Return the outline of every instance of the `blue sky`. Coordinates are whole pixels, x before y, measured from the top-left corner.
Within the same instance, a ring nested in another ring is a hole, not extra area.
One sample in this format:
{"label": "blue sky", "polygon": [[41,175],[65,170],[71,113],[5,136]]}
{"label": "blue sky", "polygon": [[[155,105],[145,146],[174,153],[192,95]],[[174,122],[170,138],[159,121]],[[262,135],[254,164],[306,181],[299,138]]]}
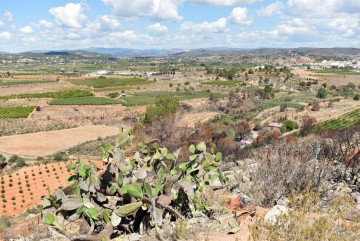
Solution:
{"label": "blue sky", "polygon": [[250,48],[271,47],[360,47],[360,0],[354,0],[84,0],[80,1],[50,0],[39,0],[35,1],[23,0],[1,0],[0,5],[0,51],[11,52],[19,52],[29,50],[45,50],[78,49],[90,47],[116,47],[146,49],[151,48],[188,48],[225,47]]}

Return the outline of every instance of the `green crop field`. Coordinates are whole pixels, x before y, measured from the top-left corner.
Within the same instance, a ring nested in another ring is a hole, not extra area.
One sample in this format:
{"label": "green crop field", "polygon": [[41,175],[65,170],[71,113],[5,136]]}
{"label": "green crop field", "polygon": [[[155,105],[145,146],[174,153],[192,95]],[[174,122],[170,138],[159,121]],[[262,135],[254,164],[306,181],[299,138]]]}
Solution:
{"label": "green crop field", "polygon": [[332,74],[330,73],[334,74],[349,75],[360,75],[360,72],[356,72],[351,70],[343,69],[326,69],[322,70],[312,70],[311,72],[317,73],[328,74]]}
{"label": "green crop field", "polygon": [[20,80],[22,81],[0,81],[0,86],[5,86],[22,85],[37,84],[42,83],[53,83],[57,81],[54,81],[27,81],[23,80],[25,81]]}
{"label": "green crop field", "polygon": [[15,107],[0,107],[0,118],[27,118],[32,111],[33,111],[35,107],[31,106],[19,106]]}
{"label": "green crop field", "polygon": [[290,108],[300,109],[305,106],[303,105],[298,103],[285,101],[273,100],[272,101],[262,102],[258,104],[257,109],[262,110],[268,109],[271,108],[278,106],[282,105],[280,104],[285,104]]}
{"label": "green crop field", "polygon": [[[175,92],[159,91],[156,91],[152,92],[145,92],[135,93],[134,95],[121,98],[126,102],[122,105],[129,106],[146,105],[150,104],[154,104],[157,98],[163,96],[173,96],[179,99],[180,100],[186,100],[204,98],[210,97],[212,93],[206,92]],[[225,97],[225,95],[218,93],[213,93],[213,96],[216,97],[221,98]]]}
{"label": "green crop field", "polygon": [[80,97],[91,96],[95,95],[91,92],[86,90],[63,90],[65,91],[51,92],[46,93],[28,94],[20,94],[4,96],[0,96],[0,99],[17,99],[36,98],[51,98],[58,99],[69,98]]}
{"label": "green crop field", "polygon": [[66,99],[57,99],[50,102],[50,105],[103,105],[120,104],[123,102],[122,101],[101,97],[87,96],[89,97],[64,98]]}
{"label": "green crop field", "polygon": [[315,128],[315,132],[319,132],[325,130],[329,130],[334,131],[348,128],[354,126],[360,122],[360,107],[359,109],[349,112],[337,118],[328,120],[317,124]]}
{"label": "green crop field", "polygon": [[219,81],[214,81],[204,82],[201,84],[208,85],[215,85],[230,86],[235,86],[241,83],[239,81],[231,80],[222,81],[218,80]]}
{"label": "green crop field", "polygon": [[86,86],[90,87],[91,86],[95,88],[105,88],[119,86],[127,86],[142,85],[152,83],[151,81],[145,79],[137,78],[90,78],[92,79],[74,80],[70,80],[69,82],[76,85]]}

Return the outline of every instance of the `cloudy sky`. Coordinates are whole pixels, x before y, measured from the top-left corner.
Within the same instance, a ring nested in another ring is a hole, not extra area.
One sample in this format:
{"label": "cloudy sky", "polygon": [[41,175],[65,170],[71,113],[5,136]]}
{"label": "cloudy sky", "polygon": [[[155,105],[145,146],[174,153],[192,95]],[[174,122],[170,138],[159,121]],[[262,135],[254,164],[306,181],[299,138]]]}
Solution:
{"label": "cloudy sky", "polygon": [[152,48],[190,48],[223,47],[251,48],[266,47],[360,47],[360,0],[178,0],[84,0],[80,1],[50,0],[0,0],[0,51],[11,52],[18,52],[28,50],[45,50],[78,49],[90,47],[113,47],[147,49]]}

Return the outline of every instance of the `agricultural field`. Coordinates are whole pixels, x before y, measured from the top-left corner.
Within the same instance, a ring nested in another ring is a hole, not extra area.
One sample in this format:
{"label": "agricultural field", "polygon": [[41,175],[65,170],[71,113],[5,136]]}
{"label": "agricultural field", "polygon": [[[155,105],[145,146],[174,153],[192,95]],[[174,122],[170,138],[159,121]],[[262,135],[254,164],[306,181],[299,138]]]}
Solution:
{"label": "agricultural field", "polygon": [[0,86],[5,86],[22,85],[29,85],[38,84],[49,83],[53,83],[57,81],[48,80],[50,81],[28,81],[22,80],[18,80],[16,81],[0,81]]}
{"label": "agricultural field", "polygon": [[32,106],[18,106],[16,107],[0,107],[0,118],[27,118],[34,109],[36,107]]}
{"label": "agricultural field", "polygon": [[71,98],[78,97],[93,96],[93,93],[89,91],[85,90],[62,90],[64,91],[50,92],[46,93],[26,94],[19,94],[4,96],[0,96],[0,99],[24,99],[29,98],[27,99],[34,98],[52,98],[56,99]]}
{"label": "agricultural field", "polygon": [[226,86],[236,86],[240,84],[240,82],[239,81],[231,80],[222,81],[218,80],[219,81],[214,81],[204,82],[201,84],[207,85],[211,85]]}
{"label": "agricultural field", "polygon": [[108,98],[100,97],[88,96],[90,97],[80,97],[72,98],[58,99],[54,100],[49,103],[51,105],[106,105],[119,104],[123,103],[121,102],[120,101]]}
{"label": "agricultural field", "polygon": [[131,96],[124,97],[121,99],[125,101],[126,102],[122,105],[128,106],[132,106],[145,105],[154,104],[157,99],[158,98],[162,96],[172,96],[177,98],[181,100],[189,100],[194,99],[207,98],[211,96],[213,96],[217,98],[221,98],[226,96],[220,93],[200,92],[177,92],[157,91],[153,91],[151,92],[139,92],[135,93]]}
{"label": "agricultural field", "polygon": [[360,123],[360,108],[353,111],[347,113],[338,117],[338,118],[328,120],[320,123],[316,125],[315,131],[319,131],[328,130],[334,131],[352,127]]}
{"label": "agricultural field", "polygon": [[[66,179],[72,174],[65,168],[69,163],[73,163],[76,161],[69,161],[67,162],[56,162],[45,164],[40,163],[40,162],[33,166],[25,167],[20,170],[8,175],[1,176],[0,215],[6,214],[12,216],[16,216],[24,212],[37,206],[40,202],[43,195],[47,195],[54,192],[58,187],[66,188],[69,184]],[[95,161],[94,163],[100,168],[103,166],[101,161]]]}
{"label": "agricultural field", "polygon": [[68,82],[72,83],[72,84],[80,86],[84,86],[96,88],[107,88],[111,87],[128,86],[132,86],[143,85],[153,83],[150,81],[145,79],[137,78],[114,78],[111,77],[107,78],[88,78],[76,80],[69,80]]}
{"label": "agricultural field", "polygon": [[52,131],[32,133],[26,134],[0,137],[0,152],[22,156],[31,157],[40,157],[49,156],[87,141],[91,140],[95,140],[99,138],[104,138],[117,135],[120,129],[116,127],[99,126],[85,126],[76,128]]}

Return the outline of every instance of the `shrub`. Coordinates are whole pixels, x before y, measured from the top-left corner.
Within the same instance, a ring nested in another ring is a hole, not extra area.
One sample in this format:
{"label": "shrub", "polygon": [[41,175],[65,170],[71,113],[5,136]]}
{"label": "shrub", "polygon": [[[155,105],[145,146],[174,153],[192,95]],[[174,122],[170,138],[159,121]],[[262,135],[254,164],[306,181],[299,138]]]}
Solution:
{"label": "shrub", "polygon": [[254,156],[254,162],[257,163],[256,169],[251,174],[250,179],[253,180],[248,195],[252,196],[257,203],[267,207],[272,207],[280,197],[287,197],[294,189],[303,190],[309,186],[312,190],[323,192],[323,182],[328,177],[330,170],[328,162],[324,160],[318,160],[316,155],[315,148],[316,143],[307,143],[295,140],[291,141],[283,140],[278,142],[261,148],[255,151]]}
{"label": "shrub", "polygon": [[308,115],[306,115],[302,117],[301,121],[299,134],[304,137],[305,136],[309,134],[313,129],[315,126],[317,122],[315,117],[312,117]]}
{"label": "shrub", "polygon": [[26,164],[25,160],[22,158],[17,158],[16,161],[16,167],[20,168],[25,166]]}
{"label": "shrub", "polygon": [[160,119],[161,117],[165,117],[175,113],[178,109],[180,105],[180,103],[178,99],[174,97],[168,96],[163,96],[165,97],[161,97],[155,102],[155,106],[150,106],[146,108],[146,111],[143,120],[145,124],[149,124],[156,120]]}
{"label": "shrub", "polygon": [[6,160],[6,159],[1,153],[0,156],[0,169],[2,169],[7,165]]}
{"label": "shrub", "polygon": [[287,132],[292,131],[298,128],[298,126],[296,122],[290,120],[286,120],[282,122],[284,130],[284,132]]}
{"label": "shrub", "polygon": [[334,240],[350,241],[358,239],[360,227],[359,220],[352,211],[355,202],[348,195],[340,196],[330,201],[326,210],[321,203],[321,194],[308,188],[302,191],[296,189],[289,197],[291,207],[287,215],[278,216],[278,225],[273,225],[262,220],[258,221],[255,225],[251,227],[251,240],[255,241],[272,240],[294,240],[298,241],[319,240]]}
{"label": "shrub", "polygon": [[[3,214],[0,218],[0,232],[2,233],[8,231],[9,227],[10,227],[12,218],[9,216]],[[3,205],[3,208],[6,208],[6,205]]]}
{"label": "shrub", "polygon": [[54,160],[60,162],[61,161],[65,161],[67,158],[66,159],[62,153],[58,153],[54,156]]}
{"label": "shrub", "polygon": [[286,108],[287,110],[287,105],[285,104],[281,104],[280,107],[280,112],[285,112]]}
{"label": "shrub", "polygon": [[316,101],[313,105],[312,109],[310,110],[315,111],[319,111],[320,109],[320,104],[317,102]]}
{"label": "shrub", "polygon": [[111,98],[115,98],[119,97],[120,94],[117,92],[111,92],[113,93],[109,93],[107,96]]}
{"label": "shrub", "polygon": [[360,100],[360,94],[355,94],[353,98],[356,102],[357,101]]}
{"label": "shrub", "polygon": [[249,123],[245,121],[243,121],[238,124],[237,123],[236,132],[236,137],[241,138],[243,138],[247,136],[251,133],[251,128]]}
{"label": "shrub", "polygon": [[327,95],[327,92],[325,88],[321,87],[318,91],[317,94],[317,98],[325,99]]}

